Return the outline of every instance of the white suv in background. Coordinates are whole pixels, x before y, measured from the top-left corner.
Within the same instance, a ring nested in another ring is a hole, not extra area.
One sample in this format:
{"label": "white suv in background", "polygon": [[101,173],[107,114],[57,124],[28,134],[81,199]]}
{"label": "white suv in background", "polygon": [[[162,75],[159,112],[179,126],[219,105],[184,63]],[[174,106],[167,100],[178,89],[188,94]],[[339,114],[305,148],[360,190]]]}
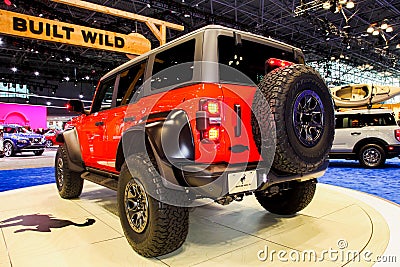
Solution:
{"label": "white suv in background", "polygon": [[363,167],[372,168],[384,166],[386,159],[396,157],[400,155],[400,129],[396,122],[395,117],[392,111],[388,109],[364,109],[362,110],[353,110],[342,112],[336,112],[336,130],[334,142],[330,154],[330,158],[335,158],[350,159],[354,160],[358,159]]}

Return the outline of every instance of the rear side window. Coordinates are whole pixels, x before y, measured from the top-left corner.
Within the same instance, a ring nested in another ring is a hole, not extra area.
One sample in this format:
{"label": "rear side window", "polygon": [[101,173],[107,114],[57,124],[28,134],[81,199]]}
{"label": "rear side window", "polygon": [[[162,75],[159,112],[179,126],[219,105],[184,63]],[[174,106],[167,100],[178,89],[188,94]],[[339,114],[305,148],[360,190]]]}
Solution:
{"label": "rear side window", "polygon": [[380,114],[369,114],[363,115],[361,119],[364,126],[391,126],[396,125],[396,122],[393,114],[387,113],[384,113]]}
{"label": "rear side window", "polygon": [[[235,46],[235,39],[232,37],[222,35],[218,37],[218,49],[219,63],[232,67],[243,73],[251,79],[253,83],[258,84],[262,79],[266,73],[266,68],[265,64],[268,59],[273,58],[294,62],[294,57],[293,53],[263,44],[242,39],[242,43]],[[220,66],[220,78],[221,82],[243,83],[248,84],[249,80],[242,77],[231,71],[227,67]]]}
{"label": "rear side window", "polygon": [[143,83],[144,78],[144,74],[146,66],[146,61],[144,61],[139,63],[120,73],[120,77],[119,82],[116,102],[116,106],[122,106],[127,104],[131,101],[136,102],[140,93],[140,90]]}
{"label": "rear side window", "polygon": [[[193,39],[166,50],[157,54],[155,57],[153,68],[153,75],[151,79],[151,85],[152,89],[157,90],[163,89],[171,86],[180,84],[188,82],[192,80],[193,76],[193,65],[195,53],[195,39]],[[171,67],[183,63],[188,63],[181,66],[177,69],[173,68],[169,69]]]}
{"label": "rear side window", "polygon": [[359,114],[337,115],[336,118],[336,129],[347,128],[358,128],[368,126],[390,126],[397,125],[393,114],[387,113],[383,113],[379,114]]}

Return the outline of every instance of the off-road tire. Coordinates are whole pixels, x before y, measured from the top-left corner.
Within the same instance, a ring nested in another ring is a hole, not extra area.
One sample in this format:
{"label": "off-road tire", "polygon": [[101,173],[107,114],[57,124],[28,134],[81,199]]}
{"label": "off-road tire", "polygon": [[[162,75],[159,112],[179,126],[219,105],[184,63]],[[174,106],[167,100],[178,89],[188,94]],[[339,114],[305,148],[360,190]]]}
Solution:
{"label": "off-road tire", "polygon": [[68,158],[67,151],[64,145],[60,145],[58,149],[56,154],[55,163],[55,178],[58,191],[60,196],[65,199],[71,199],[79,197],[82,192],[84,180],[80,177],[80,173],[75,172],[70,170],[68,166]]}
{"label": "off-road tire", "polygon": [[281,191],[281,192],[271,196],[262,192],[256,192],[255,194],[256,198],[263,208],[272,213],[280,215],[292,215],[304,209],[312,200],[316,190],[316,180],[310,180],[303,182],[296,182],[292,183],[290,189]]}
{"label": "off-road tire", "polygon": [[[270,150],[266,149],[263,150],[262,144],[268,143],[268,140],[262,140],[258,131],[269,131],[271,128],[270,116],[265,116],[266,108],[263,101],[258,101],[257,98],[264,97],[269,105],[270,111],[275,122],[276,132],[276,147],[273,161],[272,168],[281,172],[298,174],[310,172],[315,170],[323,164],[327,158],[334,139],[334,113],[333,104],[330,92],[325,83],[317,71],[308,66],[298,64],[283,68],[279,68],[267,74],[259,85],[259,91],[256,95],[252,108],[257,117],[262,119],[257,125],[253,118],[252,125],[254,139],[259,151],[264,158],[268,158],[272,156],[267,154]],[[309,93],[318,100],[323,109],[321,122],[322,130],[314,142],[306,145],[300,141],[306,139],[299,134],[296,134],[294,113],[296,101],[305,93]],[[271,137],[267,134],[267,138]]]}
{"label": "off-road tire", "polygon": [[[384,150],[380,145],[374,144],[367,144],[361,148],[358,154],[359,161],[362,166],[366,168],[378,168],[384,166],[386,159],[386,155]],[[368,157],[367,153],[370,153],[369,157]]]}
{"label": "off-road tire", "polygon": [[35,151],[34,154],[35,156],[39,156],[43,154],[44,152],[44,150],[39,150],[41,151]]}
{"label": "off-road tire", "polygon": [[[167,189],[163,186],[161,178],[156,169],[156,163],[154,159],[150,159],[146,153],[138,153],[130,156],[122,166],[119,178],[117,199],[119,215],[123,230],[128,241],[132,248],[139,254],[146,257],[154,257],[163,255],[171,252],[181,247],[185,240],[188,233],[189,217],[188,208],[169,205],[168,199],[174,195],[169,193]],[[133,183],[144,187],[148,206],[147,214],[148,218],[143,230],[140,231],[136,230],[130,225],[125,205],[129,205],[125,197],[127,186]],[[158,200],[165,200],[166,203]],[[179,196],[179,191],[175,196]],[[156,193],[156,197],[151,196]]]}
{"label": "off-road tire", "polygon": [[[4,141],[4,154],[6,157],[10,157],[15,155],[15,151],[13,145],[10,141]],[[8,147],[7,150],[8,149],[12,152],[7,152],[6,150],[6,146]]]}

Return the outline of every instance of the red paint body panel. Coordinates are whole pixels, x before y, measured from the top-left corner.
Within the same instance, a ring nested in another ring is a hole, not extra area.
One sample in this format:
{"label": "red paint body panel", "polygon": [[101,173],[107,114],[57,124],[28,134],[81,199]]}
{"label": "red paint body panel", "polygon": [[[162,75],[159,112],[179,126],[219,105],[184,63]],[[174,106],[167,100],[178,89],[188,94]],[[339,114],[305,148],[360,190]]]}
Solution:
{"label": "red paint body panel", "polygon": [[[207,84],[203,83],[180,88],[141,98],[137,103],[111,109],[89,115],[84,115],[73,119],[70,124],[76,127],[79,137],[83,159],[86,166],[100,169],[116,173],[115,164],[117,150],[123,132],[133,126],[144,123],[143,119],[149,115],[179,109],[183,110],[187,113],[194,138],[195,154],[195,162],[200,163],[239,163],[256,162],[260,160],[260,156],[253,140],[251,126],[251,104],[257,87],[232,85]],[[221,104],[221,139],[219,143],[205,143],[200,140],[200,133],[196,128],[196,113],[199,109],[199,100],[209,98],[219,100]],[[234,131],[237,119],[234,109],[234,104],[239,104],[242,109],[242,134],[236,138]],[[229,148],[236,145],[248,146],[248,150],[241,153],[232,153]],[[135,119],[128,123],[124,123],[124,117],[134,117]]]}

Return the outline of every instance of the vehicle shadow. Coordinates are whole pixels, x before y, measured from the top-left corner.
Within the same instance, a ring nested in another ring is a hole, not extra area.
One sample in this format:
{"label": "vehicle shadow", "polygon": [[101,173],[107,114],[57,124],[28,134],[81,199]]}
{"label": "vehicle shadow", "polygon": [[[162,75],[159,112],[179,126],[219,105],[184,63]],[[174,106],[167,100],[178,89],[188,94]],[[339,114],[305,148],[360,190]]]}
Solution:
{"label": "vehicle shadow", "polygon": [[22,215],[18,216],[7,219],[0,222],[0,228],[12,227],[17,226],[21,226],[21,229],[15,230],[14,233],[19,233],[27,231],[42,232],[51,232],[51,229],[55,229],[62,228],[70,226],[82,227],[86,227],[92,225],[96,222],[95,219],[88,219],[83,223],[78,223],[70,221],[71,220],[58,219],[54,217],[50,214],[40,214],[36,213],[38,214]]}

